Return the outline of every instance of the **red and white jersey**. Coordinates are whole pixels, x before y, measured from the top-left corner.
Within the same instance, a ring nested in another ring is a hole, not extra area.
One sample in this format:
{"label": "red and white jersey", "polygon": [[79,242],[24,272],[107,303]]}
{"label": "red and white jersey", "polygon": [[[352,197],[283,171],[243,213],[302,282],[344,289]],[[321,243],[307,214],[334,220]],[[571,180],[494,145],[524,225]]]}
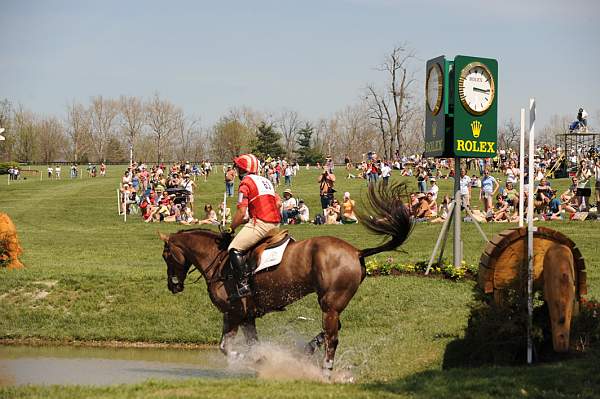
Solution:
{"label": "red and white jersey", "polygon": [[271,182],[267,178],[252,174],[248,174],[242,180],[239,187],[239,191],[238,208],[243,207],[247,207],[250,218],[256,218],[268,223],[279,223],[281,219],[280,211],[277,205],[277,196]]}

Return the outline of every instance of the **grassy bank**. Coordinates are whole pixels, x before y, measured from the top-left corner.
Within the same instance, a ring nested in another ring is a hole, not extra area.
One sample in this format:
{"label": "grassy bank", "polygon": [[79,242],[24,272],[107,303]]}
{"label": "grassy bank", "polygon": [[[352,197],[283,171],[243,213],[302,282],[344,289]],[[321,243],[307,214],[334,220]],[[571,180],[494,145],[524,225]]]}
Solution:
{"label": "grassy bank", "polygon": [[[33,338],[62,342],[74,340],[216,344],[220,336],[221,315],[212,307],[205,291],[205,283],[187,284],[184,293],[174,296],[166,288],[166,269],[161,257],[162,246],[155,231],[174,232],[182,227],[172,224],[145,224],[137,217],[130,217],[126,224],[116,213],[116,189],[122,169],[112,166],[106,178],[52,181],[29,180],[0,186],[0,209],[12,217],[18,229],[25,252],[22,260],[27,266],[25,270],[0,271],[0,338],[20,339]],[[345,386],[237,380],[225,382],[202,381],[150,383],[122,388],[85,389],[75,388],[23,388],[0,391],[0,396],[61,397],[164,397],[185,396],[190,393],[213,397],[260,397],[271,396],[306,397],[334,395],[338,397],[449,396],[520,396],[522,388],[531,396],[551,397],[581,392],[584,396],[599,385],[590,385],[592,369],[598,371],[598,357],[565,361],[531,368],[489,368],[441,371],[447,345],[461,336],[466,324],[473,282],[404,276],[367,278],[343,315],[337,366],[350,368],[361,384]],[[288,308],[287,312],[268,315],[257,323],[260,336],[265,340],[288,345],[311,337],[320,330],[320,315],[315,296],[311,295]],[[542,224],[562,231],[577,243],[586,259],[590,297],[598,298],[600,290],[600,250],[597,245],[599,223],[593,222],[553,222]],[[301,225],[288,227],[296,239],[320,235],[336,235],[361,248],[379,243],[380,239],[369,234],[360,226],[322,226]],[[416,262],[428,259],[442,225],[418,224],[402,253],[382,254],[404,261]],[[301,170],[292,187],[296,196],[306,200],[313,216],[318,209],[317,172]],[[208,202],[215,205],[224,194],[221,173],[211,176],[208,182],[198,181],[197,208]],[[477,263],[484,243],[473,224],[464,224],[464,250],[467,263]],[[344,179],[340,170],[337,192],[350,191],[355,199],[366,188],[365,181]],[[487,224],[482,226],[489,237],[507,228],[509,224]],[[452,181],[441,181],[441,192],[449,192]],[[560,382],[561,374],[580,390]],[[566,179],[552,183],[560,188],[567,187]],[[417,188],[412,178],[408,183]]]}

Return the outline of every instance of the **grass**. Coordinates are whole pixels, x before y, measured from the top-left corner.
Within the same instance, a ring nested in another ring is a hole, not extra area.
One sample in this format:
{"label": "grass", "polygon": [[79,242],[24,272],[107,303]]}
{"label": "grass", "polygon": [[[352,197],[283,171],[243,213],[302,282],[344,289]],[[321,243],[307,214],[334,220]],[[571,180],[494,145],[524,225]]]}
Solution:
{"label": "grass", "polygon": [[[221,315],[213,308],[206,294],[204,283],[186,284],[186,292],[174,296],[166,290],[165,266],[161,256],[162,246],[155,231],[174,232],[182,227],[172,224],[145,224],[132,215],[126,223],[116,213],[116,187],[123,168],[111,167],[106,178],[52,181],[32,179],[0,186],[0,210],[8,213],[16,224],[25,253],[22,259],[27,269],[0,272],[0,338],[23,339],[32,338],[60,342],[82,340],[216,344],[220,336]],[[439,397],[554,397],[573,396],[590,397],[600,390],[597,374],[600,354],[593,350],[588,357],[529,367],[515,367],[441,370],[447,346],[463,335],[474,283],[467,281],[455,282],[439,279],[404,276],[367,278],[343,315],[337,366],[351,368],[359,383],[348,386],[334,386],[311,383],[243,380],[221,381],[150,382],[136,385],[106,388],[56,387],[3,388],[0,397],[183,397],[196,395],[210,397]],[[268,315],[258,321],[258,332],[263,339],[290,346],[297,337],[309,338],[320,330],[320,315],[314,294],[289,307],[287,312]],[[587,261],[589,296],[598,298],[600,290],[600,251],[597,246],[598,222],[542,222],[538,224],[559,229],[577,243]],[[361,248],[378,244],[381,239],[367,233],[361,225],[325,226],[299,225],[288,228],[297,239],[321,235],[336,235]],[[400,253],[381,254],[412,262],[427,260],[442,225],[418,224]],[[302,169],[293,186],[294,194],[307,202],[313,216],[319,206],[317,172]],[[198,209],[208,202],[214,205],[223,197],[224,185],[219,172],[205,182],[199,180],[196,201]],[[477,264],[484,243],[472,223],[464,223],[463,230],[465,261]],[[340,169],[336,188],[339,194],[348,190],[357,200],[367,187],[363,180],[346,180]],[[506,224],[484,224],[483,229],[489,237],[511,226]],[[452,180],[440,182],[441,194],[451,191]],[[569,183],[563,179],[551,182],[561,190]],[[415,179],[408,179],[408,183],[416,189]],[[446,253],[451,256],[450,242]]]}

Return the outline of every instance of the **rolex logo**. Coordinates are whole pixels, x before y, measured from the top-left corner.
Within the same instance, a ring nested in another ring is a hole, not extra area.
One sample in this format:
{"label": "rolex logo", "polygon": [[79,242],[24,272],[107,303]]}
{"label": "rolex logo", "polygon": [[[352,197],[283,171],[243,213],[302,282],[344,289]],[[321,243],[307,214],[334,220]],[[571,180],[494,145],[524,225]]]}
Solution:
{"label": "rolex logo", "polygon": [[478,138],[480,135],[480,133],[482,125],[482,123],[476,120],[471,122],[471,126],[472,132],[474,138]]}

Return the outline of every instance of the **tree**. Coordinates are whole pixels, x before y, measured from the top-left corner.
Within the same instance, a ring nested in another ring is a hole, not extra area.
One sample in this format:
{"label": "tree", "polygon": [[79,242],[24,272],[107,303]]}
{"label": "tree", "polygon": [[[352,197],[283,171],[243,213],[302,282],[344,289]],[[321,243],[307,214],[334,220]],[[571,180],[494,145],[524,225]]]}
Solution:
{"label": "tree", "polygon": [[519,148],[518,147],[520,135],[520,127],[511,119],[504,122],[503,126],[499,129],[498,134],[498,148],[507,150],[511,148],[515,149]]}
{"label": "tree", "polygon": [[155,94],[153,98],[145,105],[145,110],[147,121],[153,136],[155,145],[156,161],[159,163],[164,160],[164,155],[170,151],[171,139],[177,128],[177,119],[182,111],[168,100],[161,100],[158,94]]}
{"label": "tree", "polygon": [[396,149],[403,151],[405,143],[405,131],[412,115],[410,104],[410,87],[415,81],[409,69],[410,63],[415,57],[415,53],[404,45],[394,46],[394,48],[377,70],[387,73],[389,81],[383,90],[379,90],[373,85],[368,85],[366,98],[369,104],[369,111],[371,119],[380,132],[384,143],[384,158],[391,158]]}
{"label": "tree", "polygon": [[67,109],[67,114],[66,131],[68,139],[68,145],[65,156],[70,160],[74,162],[81,162],[83,158],[87,158],[86,154],[89,150],[92,142],[91,135],[91,116],[89,111],[83,105],[73,102]]}
{"label": "tree", "polygon": [[200,135],[199,119],[193,120],[189,120],[185,118],[182,112],[179,112],[176,118],[175,125],[176,123],[176,134],[178,143],[176,151],[176,154],[179,160],[184,161],[190,160],[194,154],[195,150],[194,146],[196,146]]}
{"label": "tree", "polygon": [[14,148],[16,140],[13,130],[13,123],[12,119],[13,111],[12,103],[7,99],[0,100],[0,127],[5,129],[4,133],[2,134],[6,139],[0,143],[0,161],[12,161],[14,154]]}
{"label": "tree", "polygon": [[121,125],[128,144],[132,151],[135,149],[137,139],[142,134],[142,130],[145,123],[144,107],[141,99],[134,97],[121,96],[119,100],[119,105],[121,117]]}
{"label": "tree", "polygon": [[109,99],[105,99],[101,96],[92,97],[92,102],[89,110],[91,118],[91,136],[96,156],[96,161],[105,161],[107,153],[106,149],[109,139],[115,134],[115,130],[119,109],[116,101]]}
{"label": "tree", "polygon": [[302,164],[307,164],[305,163],[313,164],[319,162],[323,160],[323,154],[314,147],[311,142],[312,136],[314,132],[314,128],[307,122],[304,127],[298,131],[298,136],[297,140],[298,148],[296,152],[298,155],[298,162]]}
{"label": "tree", "polygon": [[297,136],[301,126],[301,122],[297,112],[290,110],[284,110],[278,118],[277,123],[281,130],[283,138],[283,144],[286,156],[288,159],[291,158],[293,153],[296,146],[296,142]]}
{"label": "tree", "polygon": [[256,137],[254,141],[252,150],[255,155],[263,158],[269,155],[273,157],[283,157],[285,153],[284,149],[279,142],[282,136],[274,129],[272,124],[268,124],[263,121],[258,125]]}
{"label": "tree", "polygon": [[26,110],[20,105],[14,114],[15,148],[16,154],[19,161],[28,163],[34,161],[35,159],[38,148],[36,140],[36,123],[35,116],[30,112]]}
{"label": "tree", "polygon": [[237,119],[233,119],[230,117],[222,117],[213,127],[210,135],[211,153],[213,158],[219,161],[229,161],[234,157],[249,151],[253,135],[252,136],[251,130]]}
{"label": "tree", "polygon": [[41,120],[36,127],[37,138],[40,151],[40,160],[44,163],[48,164],[52,162],[60,160],[63,154],[61,154],[65,146],[65,137],[62,124],[56,117],[48,117]]}

